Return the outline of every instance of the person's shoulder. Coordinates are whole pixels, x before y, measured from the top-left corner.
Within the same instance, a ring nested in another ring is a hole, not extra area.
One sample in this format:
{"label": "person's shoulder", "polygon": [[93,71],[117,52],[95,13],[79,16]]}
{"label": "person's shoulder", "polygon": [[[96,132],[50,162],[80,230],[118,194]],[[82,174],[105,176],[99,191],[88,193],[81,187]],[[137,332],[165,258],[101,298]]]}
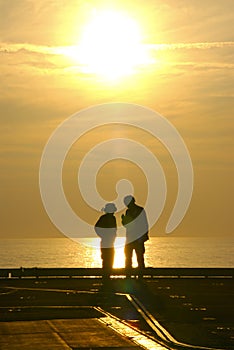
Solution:
{"label": "person's shoulder", "polygon": [[100,216],[96,224],[96,225],[101,223],[104,219],[105,221],[105,214],[104,214]]}
{"label": "person's shoulder", "polygon": [[101,215],[99,219],[104,219],[106,216],[106,214],[102,214],[104,215]]}
{"label": "person's shoulder", "polygon": [[136,208],[139,212],[144,210],[144,208],[136,204],[135,206]]}

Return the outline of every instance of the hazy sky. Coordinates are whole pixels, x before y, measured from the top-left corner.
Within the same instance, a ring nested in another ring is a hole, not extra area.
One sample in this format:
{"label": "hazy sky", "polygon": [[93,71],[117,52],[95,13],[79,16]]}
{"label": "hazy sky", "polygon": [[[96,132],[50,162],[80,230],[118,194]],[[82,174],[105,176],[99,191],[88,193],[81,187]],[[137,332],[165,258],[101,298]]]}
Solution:
{"label": "hazy sky", "polygon": [[[0,180],[1,185],[0,206],[0,237],[53,237],[60,234],[50,221],[43,207],[40,196],[38,175],[42,151],[50,135],[61,122],[79,110],[99,103],[116,102],[136,103],[153,109],[169,120],[177,129],[187,145],[194,166],[194,193],[187,215],[174,233],[179,235],[224,236],[233,236],[234,140],[233,136],[234,116],[234,0],[159,0],[137,1],[19,0],[0,0],[0,75],[1,141],[0,156],[1,167]],[[143,34],[142,43],[149,49],[152,60],[151,64],[138,67],[133,74],[114,81],[108,81],[90,72],[86,72],[80,61],[65,56],[66,48],[78,44],[88,20],[95,9],[101,11],[106,9],[125,13],[137,22]],[[103,127],[84,138],[81,144],[74,147],[64,167],[64,187],[69,201],[77,214],[85,217],[87,211],[91,223],[97,219],[99,213],[86,207],[80,197],[77,187],[77,168],[82,157],[97,143],[105,140],[106,135],[121,137],[123,128]],[[144,176],[130,163],[117,161],[106,165],[97,180],[105,200],[114,200],[114,183],[122,177],[129,177],[136,186],[136,197],[140,205],[144,203],[146,187]],[[142,142],[157,154],[168,180],[168,199],[161,217],[153,229],[151,234],[162,234],[174,203],[177,190],[177,179],[175,169],[165,149],[149,136],[125,129],[125,134]]]}

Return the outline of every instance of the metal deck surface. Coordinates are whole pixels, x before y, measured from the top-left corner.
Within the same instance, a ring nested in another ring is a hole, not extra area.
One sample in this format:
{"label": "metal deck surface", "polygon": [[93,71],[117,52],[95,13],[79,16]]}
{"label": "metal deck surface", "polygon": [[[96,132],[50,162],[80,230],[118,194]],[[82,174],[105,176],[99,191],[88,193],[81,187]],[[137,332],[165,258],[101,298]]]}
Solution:
{"label": "metal deck surface", "polygon": [[97,349],[108,350],[142,350],[141,344],[146,349],[165,350],[166,348],[156,343],[125,325],[118,324],[118,320],[112,322],[109,318],[97,319],[65,319],[49,320],[27,321],[0,322],[0,350],[60,350]]}

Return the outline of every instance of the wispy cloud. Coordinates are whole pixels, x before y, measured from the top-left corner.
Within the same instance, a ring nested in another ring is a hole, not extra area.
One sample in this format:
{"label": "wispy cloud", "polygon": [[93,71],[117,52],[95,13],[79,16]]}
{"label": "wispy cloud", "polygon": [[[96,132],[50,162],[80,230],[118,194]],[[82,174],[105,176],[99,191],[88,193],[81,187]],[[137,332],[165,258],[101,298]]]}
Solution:
{"label": "wispy cloud", "polygon": [[21,52],[25,51],[33,53],[52,54],[56,53],[55,52],[55,48],[49,47],[48,46],[36,45],[25,43],[17,43],[13,44],[9,43],[1,43],[0,46],[0,53],[14,53]]}
{"label": "wispy cloud", "polygon": [[[172,68],[175,67],[180,70],[186,70],[190,67],[197,70],[212,69],[234,69],[232,49],[234,48],[234,41],[227,41],[223,42],[204,42],[184,43],[144,44],[153,59],[151,65],[157,64],[158,58],[165,65]],[[51,46],[35,45],[27,43],[0,43],[0,59],[7,72],[7,67],[20,65],[22,67],[31,67],[34,71],[38,69],[54,71],[61,70],[65,73],[78,74],[84,74],[83,63],[79,61],[78,46]],[[206,49],[210,54],[201,54],[198,56],[190,54],[191,50],[199,50],[203,53]],[[75,59],[69,54],[72,52],[77,52]],[[221,55],[220,50],[226,50]],[[169,53],[172,51],[174,52],[173,56]],[[168,54],[166,59],[163,55]],[[211,50],[216,48],[216,52]],[[163,56],[160,58],[161,53]]]}
{"label": "wispy cloud", "polygon": [[[61,55],[67,50],[74,48],[74,46],[53,46],[55,47],[48,46],[36,45],[25,43],[18,43],[14,44],[6,43],[0,43],[0,53],[13,53],[25,50],[26,51],[34,53],[39,53],[51,55]],[[234,41],[226,41],[222,42],[205,42],[183,43],[176,43],[154,44],[146,44],[148,49],[157,50],[168,50],[191,49],[202,49],[223,48],[234,47]]]}
{"label": "wispy cloud", "polygon": [[219,48],[230,47],[234,47],[234,41],[227,41],[223,42],[204,42],[184,43],[180,43],[160,44],[149,44],[148,47],[152,49],[159,50],[170,50],[189,49],[206,49]]}

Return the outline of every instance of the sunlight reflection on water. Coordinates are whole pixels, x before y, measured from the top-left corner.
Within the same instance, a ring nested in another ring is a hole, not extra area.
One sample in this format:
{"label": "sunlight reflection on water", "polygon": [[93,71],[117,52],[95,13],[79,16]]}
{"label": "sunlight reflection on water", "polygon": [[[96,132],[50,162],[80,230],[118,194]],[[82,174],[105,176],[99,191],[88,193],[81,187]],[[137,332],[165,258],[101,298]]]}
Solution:
{"label": "sunlight reflection on water", "polygon": [[[0,268],[15,267],[101,267],[101,259],[98,238],[96,244],[96,248],[78,243],[66,238],[54,238],[50,239],[0,239]],[[176,237],[151,237],[146,244],[146,255],[145,253],[146,266],[161,267],[234,267],[234,243],[233,238],[226,238],[222,239],[212,238]],[[118,238],[116,242],[116,247],[114,267],[124,267],[124,247],[123,249],[124,238]],[[137,267],[135,255],[133,261]]]}
{"label": "sunlight reflection on water", "polygon": [[[100,241],[97,237],[97,239],[89,238],[83,238],[82,243],[89,249],[90,249],[89,253],[91,254],[90,257],[90,263],[91,267],[97,266],[97,261],[99,261],[99,265],[101,266],[100,252],[99,248],[100,246]],[[125,263],[124,250],[125,237],[117,237],[115,241],[115,253],[114,264],[114,268],[120,268],[124,267]],[[135,254],[133,256],[133,267],[137,267],[137,262]],[[90,248],[90,246],[95,247],[97,247],[97,249],[93,248],[94,249]],[[81,242],[80,238],[78,242]]]}

